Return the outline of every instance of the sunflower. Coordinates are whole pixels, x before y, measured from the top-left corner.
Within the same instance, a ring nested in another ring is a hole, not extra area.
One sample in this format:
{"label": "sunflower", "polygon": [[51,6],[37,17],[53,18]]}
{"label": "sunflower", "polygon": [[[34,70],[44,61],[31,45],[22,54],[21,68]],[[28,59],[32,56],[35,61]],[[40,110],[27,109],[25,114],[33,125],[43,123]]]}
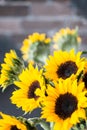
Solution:
{"label": "sunflower", "polygon": [[[58,33],[57,31],[53,37],[54,42],[58,42],[58,40],[62,37],[69,35],[75,35],[76,31],[75,29],[65,28],[64,30],[64,28],[60,30],[59,31]],[[78,42],[80,42],[80,39],[78,39]]]}
{"label": "sunflower", "polygon": [[54,88],[49,85],[47,91],[48,96],[46,98],[45,96],[44,103],[44,107],[42,109],[42,118],[46,118],[46,120],[50,122],[54,122],[54,130],[69,130],[74,124],[75,126],[75,124],[80,122],[79,119],[79,118],[84,119],[86,119],[86,116],[84,108],[86,108],[87,106],[87,97],[85,95],[87,92],[87,91],[83,91],[84,87],[84,83],[81,82],[79,85],[77,82],[77,80],[72,81],[71,78],[68,78],[68,79],[61,81],[63,80],[59,80],[59,83],[55,82],[55,88]]}
{"label": "sunflower", "polygon": [[61,78],[62,79],[66,79],[73,75],[74,76],[78,76],[80,72],[84,69],[84,58],[80,58],[81,54],[81,52],[79,52],[76,54],[75,55],[74,50],[72,50],[69,52],[63,51],[59,50],[61,51],[56,51],[54,52],[54,56],[49,56],[49,59],[47,59],[47,63],[44,67],[46,71],[44,74],[45,74],[46,78],[57,81],[57,80]]}
{"label": "sunflower", "polygon": [[15,106],[19,107],[17,108],[22,107],[22,110],[26,112],[32,111],[33,110],[38,107],[39,107],[39,103],[41,100],[41,98],[37,95],[36,95],[35,91],[37,90],[39,91],[40,89],[41,93],[41,97],[43,97],[45,90],[44,80],[42,76],[42,70],[39,71],[37,67],[35,68],[30,64],[29,63],[29,68],[26,68],[19,76],[19,80],[21,81],[16,81],[13,83],[17,86],[18,86],[19,89],[13,92],[13,96],[11,98],[12,103],[15,104],[17,105]]}
{"label": "sunflower", "polygon": [[22,70],[24,66],[22,59],[21,61],[20,59],[17,55],[15,51],[14,50],[10,50],[10,52],[5,54],[4,63],[1,64],[1,73],[0,80],[0,84],[3,89],[4,90],[8,85],[13,84],[14,80],[17,80],[18,75],[19,75]]}
{"label": "sunflower", "polygon": [[27,130],[27,129],[26,125],[15,117],[8,115],[4,114],[0,112],[0,116],[2,117],[0,120],[0,130]]}
{"label": "sunflower", "polygon": [[45,33],[40,33],[42,34],[38,33],[33,33],[33,34],[28,36],[28,38],[27,38],[23,41],[23,45],[20,50],[21,50],[22,54],[23,54],[23,58],[25,61],[29,61],[29,62],[33,61],[38,62],[38,61],[43,62],[46,58],[44,57],[47,57],[50,52],[49,53],[50,42],[51,44],[51,40],[48,36],[47,38]]}
{"label": "sunflower", "polygon": [[69,51],[71,48],[74,48],[76,51],[79,46],[81,42],[81,39],[78,35],[78,31],[76,27],[76,29],[64,28],[66,29],[62,28],[64,29],[59,30],[59,32],[56,32],[53,37],[54,47],[54,49],[60,49]]}

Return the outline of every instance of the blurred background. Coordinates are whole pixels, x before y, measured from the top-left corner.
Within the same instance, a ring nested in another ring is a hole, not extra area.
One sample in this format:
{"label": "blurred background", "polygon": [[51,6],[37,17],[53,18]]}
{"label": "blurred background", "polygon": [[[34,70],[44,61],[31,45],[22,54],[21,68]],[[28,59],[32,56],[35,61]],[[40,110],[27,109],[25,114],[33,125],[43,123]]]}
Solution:
{"label": "blurred background", "polygon": [[[2,64],[5,53],[5,52],[9,52],[10,49],[14,49],[17,51],[18,55],[20,55],[20,51],[19,50],[21,46],[23,41],[28,35],[33,33],[34,32],[47,33],[48,36],[52,36],[55,32],[62,28],[68,27],[73,28],[75,28],[77,25],[79,28],[79,35],[81,36],[82,40],[82,44],[80,50],[87,50],[87,0],[0,0],[0,64],[1,62]],[[11,96],[11,92],[14,90],[14,86],[10,85],[7,89],[3,94],[0,89],[0,112],[1,111],[5,113],[18,116],[22,114],[24,113],[19,109],[16,108],[16,106],[11,104],[9,98]],[[35,111],[30,114],[32,115],[28,115],[28,117],[32,117],[33,115],[38,116],[39,116],[39,111],[41,110],[35,110]]]}

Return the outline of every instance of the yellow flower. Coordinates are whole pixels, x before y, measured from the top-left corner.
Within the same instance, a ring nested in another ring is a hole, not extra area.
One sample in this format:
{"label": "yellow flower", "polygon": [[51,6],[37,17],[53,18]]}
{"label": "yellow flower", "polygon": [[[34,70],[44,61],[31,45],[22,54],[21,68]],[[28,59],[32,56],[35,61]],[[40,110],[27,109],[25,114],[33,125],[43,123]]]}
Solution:
{"label": "yellow flower", "polygon": [[2,119],[0,119],[0,130],[27,130],[27,129],[26,125],[19,120],[15,117],[8,115],[4,114],[0,112],[0,117],[1,115]]}
{"label": "yellow flower", "polygon": [[54,47],[53,45],[54,49],[60,49],[69,51],[69,49],[70,51],[73,47],[77,53],[78,49],[78,48],[81,42],[81,39],[78,35],[78,30],[76,29],[64,28],[66,29],[62,29],[58,31],[60,32],[56,32],[53,37]]}
{"label": "yellow flower", "polygon": [[[67,29],[62,29],[58,31],[60,32],[56,32],[54,36],[53,35],[53,40],[54,42],[58,42],[59,39],[65,36],[69,35],[73,35],[77,32],[75,31],[77,30],[73,29],[65,28]],[[80,38],[80,37],[79,36],[79,38]]]}
{"label": "yellow flower", "polygon": [[72,30],[68,28],[64,29],[59,30],[59,31],[58,33],[57,31],[53,37],[53,41],[55,42],[59,42],[57,41],[64,36],[69,35],[67,34],[71,35],[75,34],[76,30],[72,29]]}
{"label": "yellow flower", "polygon": [[15,51],[14,50],[10,50],[10,52],[5,54],[4,63],[1,64],[1,71],[0,80],[0,84],[3,89],[4,90],[8,85],[13,84],[14,81],[17,80],[17,77],[21,71],[23,67],[23,64],[19,57],[17,55]]}
{"label": "yellow flower", "polygon": [[46,78],[57,81],[57,80],[61,78],[61,79],[65,79],[71,77],[69,76],[77,77],[84,68],[84,66],[85,62],[84,62],[83,58],[80,58],[81,54],[81,52],[79,52],[76,54],[75,55],[74,50],[72,50],[69,52],[63,51],[59,50],[61,51],[56,51],[54,52],[54,56],[49,56],[49,59],[47,59],[47,64],[44,66],[46,70],[45,74]]}
{"label": "yellow flower", "polygon": [[44,107],[42,109],[42,118],[46,118],[46,121],[53,122],[54,122],[54,130],[68,130],[75,124],[80,122],[79,119],[79,118],[84,119],[86,119],[86,114],[84,108],[86,108],[87,106],[87,97],[85,95],[87,92],[87,91],[83,91],[84,87],[84,83],[77,84],[77,80],[72,81],[72,79],[71,78],[64,80],[63,80],[64,81],[60,80],[59,81],[57,84],[55,81],[55,88],[54,88],[49,85],[48,86],[47,93],[47,97],[45,97],[44,102]]}
{"label": "yellow flower", "polygon": [[47,35],[44,33],[39,34],[41,33],[33,33],[33,34],[28,36],[28,38],[23,41],[23,45],[20,50],[21,50],[22,54],[23,54],[23,58],[24,60],[29,62],[30,61],[35,61],[35,62],[39,61],[40,58],[43,62],[46,55],[46,57],[47,57],[49,53],[50,49],[49,51],[50,48],[48,47],[50,47],[51,39],[45,36]]}
{"label": "yellow flower", "polygon": [[19,80],[21,81],[16,81],[13,83],[17,86],[18,86],[19,89],[13,92],[13,96],[11,98],[12,103],[15,104],[17,105],[15,106],[19,107],[17,108],[22,107],[22,110],[26,112],[27,112],[31,111],[40,106],[39,103],[41,100],[41,98],[37,95],[36,95],[35,91],[38,90],[38,92],[40,88],[41,92],[42,90],[41,97],[43,96],[45,91],[44,80],[42,76],[42,69],[40,72],[37,67],[35,68],[30,64],[29,63],[29,68],[26,68],[19,76]]}

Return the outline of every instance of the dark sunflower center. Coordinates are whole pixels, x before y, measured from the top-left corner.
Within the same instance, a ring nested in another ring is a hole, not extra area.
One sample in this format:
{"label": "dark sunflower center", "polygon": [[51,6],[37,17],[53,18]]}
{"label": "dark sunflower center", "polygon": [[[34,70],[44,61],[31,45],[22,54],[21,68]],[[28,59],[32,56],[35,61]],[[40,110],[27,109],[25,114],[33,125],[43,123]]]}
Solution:
{"label": "dark sunflower center", "polygon": [[12,125],[10,130],[20,130],[22,129],[18,129],[15,124],[14,126],[13,124],[13,127]]}
{"label": "dark sunflower center", "polygon": [[57,98],[55,108],[55,112],[58,116],[64,120],[69,117],[70,117],[73,112],[77,109],[77,102],[78,104],[77,98],[70,93],[65,93],[67,94],[62,94]]}
{"label": "dark sunflower center", "polygon": [[38,81],[34,81],[34,83],[33,81],[29,88],[28,94],[28,98],[34,98],[35,100],[39,97],[35,94],[35,90],[38,88],[40,88],[40,85]]}
{"label": "dark sunflower center", "polygon": [[67,61],[67,62],[61,64],[58,69],[57,72],[57,76],[58,74],[59,78],[61,78],[65,79],[69,77],[73,74],[77,74],[76,73],[78,69],[78,68],[75,62],[71,61]]}
{"label": "dark sunflower center", "polygon": [[83,77],[83,82],[85,83],[85,87],[87,90],[87,73],[85,73]]}

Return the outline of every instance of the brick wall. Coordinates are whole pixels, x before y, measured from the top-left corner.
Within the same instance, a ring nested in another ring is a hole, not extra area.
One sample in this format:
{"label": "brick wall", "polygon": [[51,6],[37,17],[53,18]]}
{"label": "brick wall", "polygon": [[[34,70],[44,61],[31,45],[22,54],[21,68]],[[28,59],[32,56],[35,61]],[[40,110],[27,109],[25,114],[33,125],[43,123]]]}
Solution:
{"label": "brick wall", "polygon": [[3,37],[7,37],[17,45],[17,48],[21,46],[23,39],[28,35],[32,33],[37,31],[40,32],[44,32],[51,36],[57,31],[61,28],[66,27],[75,28],[77,25],[79,28],[79,33],[81,36],[83,40],[83,48],[85,48],[85,46],[87,43],[87,35],[86,37],[87,31],[87,19],[81,16],[79,16],[77,15],[77,11],[75,7],[73,7],[70,0],[31,0],[21,1],[21,2],[17,0],[13,1],[9,0],[4,0],[0,1],[0,37],[5,36]]}

